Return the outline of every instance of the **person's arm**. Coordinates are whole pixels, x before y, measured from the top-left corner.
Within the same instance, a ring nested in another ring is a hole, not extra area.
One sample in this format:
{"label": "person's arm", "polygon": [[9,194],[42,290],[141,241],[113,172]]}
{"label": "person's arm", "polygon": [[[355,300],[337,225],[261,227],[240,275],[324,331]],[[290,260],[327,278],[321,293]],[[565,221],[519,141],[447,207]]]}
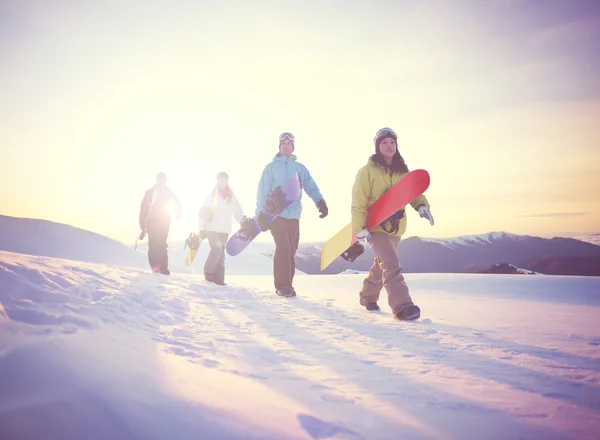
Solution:
{"label": "person's arm", "polygon": [[352,189],[351,215],[353,232],[357,233],[367,226],[367,220],[368,204],[370,193],[370,181],[368,168],[365,166],[358,171]]}
{"label": "person's arm", "polygon": [[143,199],[140,206],[139,219],[139,225],[141,230],[145,230],[145,226],[150,208],[152,190],[147,190],[144,195]]}

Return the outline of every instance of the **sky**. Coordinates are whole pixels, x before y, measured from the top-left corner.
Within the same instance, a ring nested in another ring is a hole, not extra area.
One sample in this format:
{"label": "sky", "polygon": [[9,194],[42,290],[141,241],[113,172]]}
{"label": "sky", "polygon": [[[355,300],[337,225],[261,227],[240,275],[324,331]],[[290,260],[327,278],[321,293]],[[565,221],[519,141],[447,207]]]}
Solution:
{"label": "sky", "polygon": [[[183,203],[184,217],[172,225],[170,239],[184,238],[197,228],[197,213],[219,170],[229,172],[230,183],[248,216],[254,214],[257,184],[263,169],[278,151],[278,135],[287,130],[295,134],[297,160],[306,165],[328,203],[330,215],[321,220],[313,202],[304,195],[301,242],[325,241],[350,221],[351,188],[357,171],[374,151],[373,135],[385,125],[399,132],[398,146],[410,169],[428,169],[432,179],[427,195],[435,221],[435,227],[409,209],[407,236],[449,237],[498,231],[545,236],[598,232],[600,213],[600,1],[496,0],[326,1],[219,1],[125,2],[0,0],[0,197],[0,214],[48,219],[91,230],[130,244],[139,233],[138,214],[144,192],[154,184],[157,172],[167,172],[168,183]],[[273,240],[264,233],[258,240]]]}

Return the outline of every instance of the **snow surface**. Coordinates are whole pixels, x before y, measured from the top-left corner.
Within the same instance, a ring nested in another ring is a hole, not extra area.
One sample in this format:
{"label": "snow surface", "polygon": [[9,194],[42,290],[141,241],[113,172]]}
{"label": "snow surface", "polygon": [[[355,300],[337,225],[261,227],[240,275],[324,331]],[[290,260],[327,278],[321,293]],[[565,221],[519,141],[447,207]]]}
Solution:
{"label": "snow surface", "polygon": [[502,275],[446,274],[406,274],[413,298],[423,309],[422,320],[408,323],[393,320],[383,294],[380,312],[367,312],[357,304],[358,291],[364,275],[326,275],[297,277],[297,298],[279,298],[273,293],[271,276],[231,276],[227,287],[208,285],[199,275],[177,274],[167,277],[139,270],[0,252],[0,439],[28,439],[353,439],[596,439],[600,430],[600,277],[514,277]]}
{"label": "snow surface", "polygon": [[[252,242],[243,252],[235,256],[225,255],[226,281],[230,275],[271,275],[273,272],[273,263],[274,243],[268,243]],[[170,272],[203,274],[203,267],[210,251],[210,247],[207,240],[202,241],[195,258],[191,266],[185,266],[184,261],[190,249],[184,249],[184,243],[177,242],[169,244],[168,248]],[[145,253],[147,252],[147,245],[144,243],[138,246],[138,251]],[[297,275],[306,275],[303,271],[297,270]]]}
{"label": "snow surface", "polygon": [[[149,269],[147,254],[147,238],[137,242],[137,251],[133,249],[135,245],[135,241],[128,245],[96,233],[65,224],[36,219],[10,217],[0,215],[0,251],[14,252],[31,255],[52,257],[92,263],[124,266],[141,269]],[[226,255],[226,277],[230,274],[251,274],[270,275],[273,271],[273,258],[274,245],[272,241],[267,243],[253,242],[239,255],[234,257]],[[188,250],[184,248],[184,241],[169,240],[168,247],[169,267],[171,272],[188,273],[203,273],[203,266],[210,250],[209,242],[203,241],[192,266],[184,266]],[[299,271],[299,275],[304,273]]]}

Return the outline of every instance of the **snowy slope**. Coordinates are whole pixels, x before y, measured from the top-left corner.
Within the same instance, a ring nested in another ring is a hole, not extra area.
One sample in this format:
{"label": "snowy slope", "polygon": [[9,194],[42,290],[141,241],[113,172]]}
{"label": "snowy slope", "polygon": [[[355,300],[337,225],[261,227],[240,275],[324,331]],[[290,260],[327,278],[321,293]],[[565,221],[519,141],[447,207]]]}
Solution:
{"label": "snowy slope", "polygon": [[[7,251],[39,256],[53,257],[78,261],[149,269],[147,254],[147,239],[138,243],[137,252],[130,246],[102,235],[68,225],[44,220],[0,216],[0,251]],[[273,261],[271,256],[274,247],[272,243],[252,243],[244,252],[235,257],[226,256],[226,274],[272,274]],[[188,250],[183,250],[184,242],[170,239],[168,245],[169,265],[171,272],[186,273],[203,273],[203,266],[209,251],[208,243],[204,241],[192,266],[187,268],[184,263]]]}
{"label": "snowy slope", "polygon": [[16,252],[31,255],[38,255],[89,262],[141,268],[148,266],[146,255],[135,251],[130,247],[120,242],[96,233],[78,228],[65,224],[39,219],[21,218],[0,215],[0,251]]}
{"label": "snowy slope", "polygon": [[600,429],[600,329],[597,318],[600,305],[600,279],[587,277],[510,277],[490,275],[407,274],[407,281],[424,314],[422,321],[407,323],[394,321],[383,299],[381,313],[368,313],[357,305],[357,292],[364,275],[304,276],[297,279],[298,298],[280,298],[273,295],[270,276],[236,276],[227,287],[208,286],[199,276],[179,274],[165,277],[130,268],[118,268],[0,252],[0,438],[5,439],[346,439],[594,439]]}

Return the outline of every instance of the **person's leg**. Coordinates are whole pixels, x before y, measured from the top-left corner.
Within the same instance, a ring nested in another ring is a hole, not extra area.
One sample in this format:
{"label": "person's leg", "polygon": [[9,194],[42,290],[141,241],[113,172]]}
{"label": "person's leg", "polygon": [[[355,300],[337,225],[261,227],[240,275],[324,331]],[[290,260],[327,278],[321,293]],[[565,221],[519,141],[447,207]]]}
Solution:
{"label": "person's leg", "polygon": [[288,224],[288,236],[290,243],[289,255],[290,275],[290,286],[292,290],[295,293],[293,286],[293,281],[295,274],[295,257],[299,244],[300,233],[299,230],[299,219],[291,219],[287,222]]}
{"label": "person's leg", "polygon": [[220,245],[221,252],[220,257],[216,269],[214,273],[215,282],[220,285],[225,285],[224,277],[225,279],[225,250],[227,242],[228,237],[228,233],[219,233],[218,238]]}
{"label": "person's leg", "polygon": [[221,243],[219,239],[219,233],[212,231],[206,231],[206,239],[208,242],[210,247],[210,251],[205,262],[203,270],[206,281],[212,282],[216,282],[216,271],[220,261],[223,249]]}
{"label": "person's leg", "polygon": [[291,278],[289,256],[291,243],[289,237],[288,226],[284,218],[277,218],[271,223],[270,230],[275,242],[275,249],[273,267],[274,283],[275,289],[279,292],[291,291]]}
{"label": "person's leg", "polygon": [[379,300],[380,292],[383,286],[382,275],[382,271],[380,267],[380,257],[375,256],[373,264],[367,277],[364,279],[360,293],[360,304],[366,307],[370,310],[378,310],[379,308],[374,306],[377,302]]}
{"label": "person's leg", "polygon": [[410,295],[408,287],[405,281],[396,251],[400,238],[381,232],[376,232],[372,234],[373,238],[372,245],[375,254],[379,259],[379,264],[382,274],[382,283],[388,294],[388,302],[395,316],[399,315],[406,309],[414,305]]}

